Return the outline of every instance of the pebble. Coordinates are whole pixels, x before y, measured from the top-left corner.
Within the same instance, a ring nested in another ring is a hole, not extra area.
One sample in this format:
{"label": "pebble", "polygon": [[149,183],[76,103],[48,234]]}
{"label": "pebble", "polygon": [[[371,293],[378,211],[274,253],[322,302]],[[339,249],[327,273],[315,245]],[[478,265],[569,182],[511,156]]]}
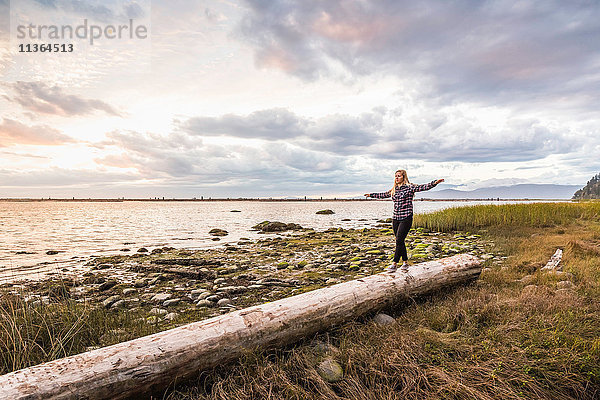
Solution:
{"label": "pebble", "polygon": [[557,288],[560,289],[570,289],[574,287],[573,283],[571,281],[565,280],[566,281],[561,281],[557,283]]}
{"label": "pebble", "polygon": [[105,308],[110,308],[113,304],[119,300],[120,300],[120,296],[116,295],[114,295],[104,300],[103,303],[102,303]]}
{"label": "pebble", "polygon": [[163,302],[163,307],[168,307],[177,305],[182,300],[179,298],[175,298],[173,299],[169,299]]}
{"label": "pebble", "polygon": [[313,343],[313,347],[312,348],[314,353],[318,355],[324,356],[328,354],[338,354],[340,350],[336,347],[328,343],[319,340],[315,340]]}
{"label": "pebble", "polygon": [[125,300],[123,300],[121,299],[112,304],[110,308],[121,308],[125,306],[126,304]]}
{"label": "pebble", "polygon": [[148,283],[149,282],[145,279],[138,279],[134,282],[134,286],[137,288],[140,288],[145,287]]}
{"label": "pebble", "polygon": [[525,276],[519,280],[522,283],[526,285],[531,284],[533,282],[534,278],[532,275],[527,275]]}
{"label": "pebble", "polygon": [[174,312],[173,312],[166,314],[164,317],[164,319],[171,321],[175,319],[179,314]]}
{"label": "pebble", "polygon": [[537,285],[535,285],[531,284],[524,287],[521,292],[523,296],[524,295],[528,295],[533,294],[537,291]]}
{"label": "pebble", "polygon": [[164,315],[168,313],[168,311],[164,309],[158,308],[155,307],[150,310],[150,314],[160,315]]}
{"label": "pebble", "polygon": [[151,301],[156,302],[163,302],[172,298],[172,294],[168,293],[159,293],[161,294],[157,294],[152,297]]}
{"label": "pebble", "polygon": [[218,291],[230,293],[237,293],[242,292],[246,290],[246,287],[244,286],[227,286],[223,287],[219,287]]}
{"label": "pebble", "polygon": [[340,382],[343,378],[343,370],[340,364],[332,358],[327,358],[319,363],[316,368],[320,376],[326,381],[331,383]]}
{"label": "pebble", "polygon": [[101,284],[98,289],[101,291],[104,291],[109,289],[117,285],[117,282],[114,280],[107,280],[107,281]]}
{"label": "pebble", "polygon": [[392,317],[391,316],[384,313],[378,313],[373,319],[374,322],[379,325],[391,325],[396,323],[396,320]]}
{"label": "pebble", "polygon": [[217,303],[217,306],[221,307],[225,307],[233,304],[231,300],[227,298],[222,298],[224,299],[220,299]]}
{"label": "pebble", "polygon": [[261,289],[265,287],[264,285],[258,284],[253,284],[246,287],[249,289]]}
{"label": "pebble", "polygon": [[137,290],[133,288],[126,288],[123,290],[123,294],[126,296],[137,292]]}
{"label": "pebble", "polygon": [[201,299],[203,300],[200,300],[195,304],[199,307],[212,307],[216,304],[215,303],[205,299]]}

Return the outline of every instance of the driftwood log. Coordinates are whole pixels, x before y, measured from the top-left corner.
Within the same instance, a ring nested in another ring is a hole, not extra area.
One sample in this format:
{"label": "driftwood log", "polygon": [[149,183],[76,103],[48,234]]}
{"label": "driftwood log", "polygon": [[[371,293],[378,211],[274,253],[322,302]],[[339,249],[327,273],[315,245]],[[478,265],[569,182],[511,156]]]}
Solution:
{"label": "driftwood log", "polygon": [[0,399],[123,399],[160,391],[177,381],[196,376],[201,371],[235,360],[248,351],[289,344],[348,320],[382,308],[403,298],[426,293],[448,286],[477,278],[481,271],[480,260],[468,253],[411,266],[410,272],[382,273],[342,283],[272,302],[236,311],[155,334],[31,367],[0,376]]}
{"label": "driftwood log", "polygon": [[563,253],[562,249],[557,249],[556,251],[544,267],[541,268],[541,270],[557,271],[561,271],[562,267],[560,265],[560,261],[561,263]]}

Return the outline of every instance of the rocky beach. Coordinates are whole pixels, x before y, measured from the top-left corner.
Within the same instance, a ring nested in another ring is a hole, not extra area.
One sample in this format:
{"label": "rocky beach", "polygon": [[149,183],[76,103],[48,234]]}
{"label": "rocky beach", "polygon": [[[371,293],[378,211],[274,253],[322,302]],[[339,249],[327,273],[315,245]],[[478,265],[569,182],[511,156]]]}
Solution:
{"label": "rocky beach", "polygon": [[[34,282],[22,282],[5,284],[0,287],[1,296],[19,296],[32,306],[54,303],[68,299],[92,308],[100,308],[110,313],[123,313],[139,322],[160,330],[308,291],[380,272],[388,265],[393,254],[395,243],[389,220],[380,220],[376,227],[360,229],[331,228],[321,232],[303,228],[299,224],[265,221],[254,227],[265,233],[279,232],[280,236],[254,240],[243,238],[234,245],[229,244],[216,248],[200,250],[177,249],[168,247],[130,249],[122,255],[91,258],[86,264],[87,271],[76,277],[65,275]],[[412,264],[466,252],[500,263],[503,257],[489,253],[492,244],[475,234],[432,232],[422,228],[412,229],[406,241]],[[99,338],[99,347],[133,338],[130,332],[116,329]],[[212,234],[216,240],[228,233],[222,229],[213,229]]]}

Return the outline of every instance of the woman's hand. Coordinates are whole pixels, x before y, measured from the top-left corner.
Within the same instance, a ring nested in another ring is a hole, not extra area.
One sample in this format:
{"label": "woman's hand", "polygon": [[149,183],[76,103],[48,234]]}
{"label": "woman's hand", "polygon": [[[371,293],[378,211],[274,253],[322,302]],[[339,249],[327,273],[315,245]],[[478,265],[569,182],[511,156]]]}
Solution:
{"label": "woman's hand", "polygon": [[442,182],[444,182],[444,179],[439,179],[435,181],[435,183],[436,185]]}

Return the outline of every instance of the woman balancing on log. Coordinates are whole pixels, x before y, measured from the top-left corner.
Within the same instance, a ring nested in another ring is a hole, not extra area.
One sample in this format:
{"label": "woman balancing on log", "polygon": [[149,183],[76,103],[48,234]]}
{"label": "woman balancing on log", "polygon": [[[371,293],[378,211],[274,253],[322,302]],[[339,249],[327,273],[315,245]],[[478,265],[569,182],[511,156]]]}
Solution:
{"label": "woman balancing on log", "polygon": [[405,243],[405,239],[412,225],[413,215],[413,200],[415,192],[425,191],[434,187],[438,184],[444,181],[444,179],[438,179],[427,184],[419,185],[410,183],[405,170],[397,170],[395,173],[394,185],[388,192],[364,194],[365,197],[377,198],[381,199],[391,197],[394,202],[394,208],[392,222],[393,231],[396,238],[396,244],[393,262],[386,270],[388,272],[395,272],[400,258],[402,256],[403,263],[401,269],[404,272],[408,271],[408,258]]}

